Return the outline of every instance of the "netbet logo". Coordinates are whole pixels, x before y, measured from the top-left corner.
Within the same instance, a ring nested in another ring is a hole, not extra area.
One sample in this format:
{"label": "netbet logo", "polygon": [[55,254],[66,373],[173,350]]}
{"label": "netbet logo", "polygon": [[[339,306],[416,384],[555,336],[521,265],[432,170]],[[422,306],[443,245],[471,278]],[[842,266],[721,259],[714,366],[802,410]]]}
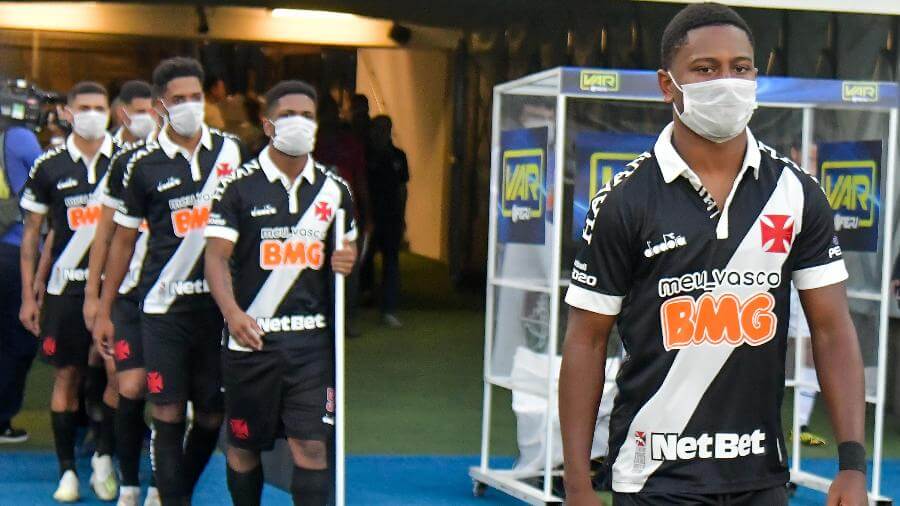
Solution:
{"label": "netbet logo", "polygon": [[746,457],[753,455],[765,455],[766,434],[758,429],[750,434],[727,433],[703,434],[698,437],[681,436],[677,434],[653,433],[649,434],[650,458],[655,461],[671,461],[701,459],[730,459]]}

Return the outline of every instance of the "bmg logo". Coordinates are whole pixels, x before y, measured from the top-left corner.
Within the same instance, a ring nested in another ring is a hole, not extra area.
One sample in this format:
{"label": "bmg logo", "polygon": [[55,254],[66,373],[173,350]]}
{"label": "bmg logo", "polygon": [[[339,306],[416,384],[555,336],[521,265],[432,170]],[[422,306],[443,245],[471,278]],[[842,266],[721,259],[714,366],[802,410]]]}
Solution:
{"label": "bmg logo", "polygon": [[842,100],[850,102],[878,102],[878,84],[871,82],[854,82],[848,81],[842,83]]}
{"label": "bmg logo", "polygon": [[619,90],[619,76],[617,72],[583,70],[580,74],[580,88],[583,91],[598,92],[615,92]]}
{"label": "bmg logo", "polygon": [[875,226],[877,189],[875,186],[877,166],[875,160],[851,160],[847,161],[827,161],[822,164],[822,185],[831,207],[835,212],[835,227],[837,231],[869,228]]}
{"label": "bmg logo", "polygon": [[620,172],[627,170],[627,163],[632,161],[639,157],[640,153],[598,152],[591,154],[590,161],[590,177],[589,198],[594,196],[602,186],[611,181],[614,175]]}
{"label": "bmg logo", "polygon": [[502,204],[501,213],[504,217],[511,218],[513,222],[526,221],[542,217],[544,210],[544,201],[542,189],[544,181],[544,150],[539,148],[512,150],[504,152],[503,159]]}

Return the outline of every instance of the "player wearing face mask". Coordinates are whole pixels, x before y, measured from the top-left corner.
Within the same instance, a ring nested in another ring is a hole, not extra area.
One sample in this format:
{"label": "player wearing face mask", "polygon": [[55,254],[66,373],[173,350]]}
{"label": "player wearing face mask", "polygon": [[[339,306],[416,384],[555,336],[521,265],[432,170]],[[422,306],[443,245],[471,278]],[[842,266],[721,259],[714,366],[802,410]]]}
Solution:
{"label": "player wearing face mask", "polygon": [[[60,484],[53,497],[59,502],[73,502],[79,499],[79,485],[74,463],[74,447],[80,385],[86,369],[91,339],[80,313],[88,272],[88,253],[99,217],[101,198],[108,183],[108,168],[114,149],[112,139],[106,131],[109,120],[109,107],[106,89],[94,82],[81,82],[70,91],[64,115],[74,128],[64,145],[53,149],[39,158],[32,169],[20,204],[27,213],[21,251],[21,267],[23,298],[20,318],[27,329],[40,338],[42,355],[56,370],[51,406],[52,427],[60,470]],[[89,482],[101,500],[115,499],[118,485],[112,463],[114,407],[104,402],[96,453],[92,461],[93,473]],[[40,314],[32,291],[41,226],[47,216],[54,237],[51,255],[53,264],[47,287],[47,294]]]}
{"label": "player wearing face mask", "polygon": [[153,98],[151,86],[146,81],[132,80],[125,83],[121,88],[118,98],[122,105],[117,111],[119,122],[122,126],[113,134],[113,139],[117,145],[130,144],[154,137],[158,129],[158,116],[153,107]]}
{"label": "player wearing face mask", "polygon": [[[259,505],[263,482],[259,453],[271,448],[282,427],[294,461],[291,489],[295,505],[325,506],[331,489],[325,448],[334,424],[331,281],[333,272],[349,274],[357,256],[354,244],[357,233],[349,187],[336,174],[312,159],[316,129],[316,90],[301,81],[284,81],[266,93],[267,117],[264,128],[271,141],[258,157],[244,165],[217,190],[207,230],[206,270],[211,290],[226,320],[227,330],[223,361],[228,441],[228,484],[234,505]],[[336,210],[345,210],[345,242],[335,251]]]}
{"label": "player wearing face mask", "polygon": [[[627,166],[631,169],[600,190],[591,202],[575,267],[565,301],[571,306],[560,374],[559,402],[564,451],[567,504],[575,506],[600,505],[591,485],[589,456],[603,381],[607,339],[614,323],[629,354],[616,379],[619,391],[611,417],[606,475],[616,505],[727,504],[787,506],[788,458],[781,419],[791,288],[795,284],[810,325],[816,367],[839,447],[839,472],[829,491],[828,505],[861,506],[866,503],[863,367],[856,333],[850,318],[844,283],[848,276],[836,238],[832,211],[818,183],[790,160],[754,138],[747,126],[756,105],[753,36],[745,21],[734,10],[720,4],[700,3],[685,8],[672,19],[662,36],[659,84],[665,101],[673,106],[673,121],[661,133],[654,146]],[[670,235],[685,239],[663,250],[644,255],[648,244]]]}
{"label": "player wearing face mask", "polygon": [[[223,411],[221,388],[220,347],[223,321],[209,293],[209,284],[203,273],[204,231],[215,189],[221,180],[232,175],[241,164],[241,148],[235,137],[207,127],[203,121],[203,71],[198,62],[188,58],[175,58],[159,63],[152,76],[160,114],[167,124],[154,141],[135,151],[128,160],[122,183],[121,205],[113,218],[118,226],[111,241],[93,334],[109,357],[118,351],[113,341],[117,330],[109,316],[126,275],[139,233],[144,222],[149,231],[147,251],[137,287],[141,311],[139,319],[147,392],[154,427],[153,466],[159,494],[163,505],[189,503],[194,488],[216,444]],[[185,406],[190,400],[194,407],[194,419],[190,432],[185,437]]]}

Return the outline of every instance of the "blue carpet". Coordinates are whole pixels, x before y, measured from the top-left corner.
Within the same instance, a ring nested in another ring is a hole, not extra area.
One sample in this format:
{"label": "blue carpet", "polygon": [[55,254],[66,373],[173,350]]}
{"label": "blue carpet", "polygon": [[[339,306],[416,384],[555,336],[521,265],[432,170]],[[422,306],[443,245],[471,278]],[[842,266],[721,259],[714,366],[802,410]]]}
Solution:
{"label": "blue carpet", "polygon": [[[497,491],[489,489],[484,497],[476,499],[471,494],[472,486],[467,469],[478,462],[478,457],[358,456],[348,458],[347,497],[349,505],[384,506],[402,505],[445,506],[514,505],[520,503]],[[8,452],[0,454],[0,506],[54,505],[51,496],[56,484],[56,457],[49,453]],[[225,460],[220,453],[213,457],[196,491],[193,504],[197,506],[230,504],[225,483]],[[900,459],[884,462],[883,494],[892,497],[900,497]],[[826,495],[801,488],[791,501],[792,506],[818,506],[824,503]],[[836,471],[836,461],[824,459],[804,460],[804,469],[826,476],[833,476]],[[97,501],[85,483],[90,472],[88,460],[82,459],[79,463],[83,500],[80,504],[110,504]],[[263,505],[291,505],[290,496],[283,491],[267,486],[264,492]],[[492,462],[492,466],[507,467],[511,465],[511,459],[498,459]],[[149,463],[144,463],[142,477],[145,481]]]}

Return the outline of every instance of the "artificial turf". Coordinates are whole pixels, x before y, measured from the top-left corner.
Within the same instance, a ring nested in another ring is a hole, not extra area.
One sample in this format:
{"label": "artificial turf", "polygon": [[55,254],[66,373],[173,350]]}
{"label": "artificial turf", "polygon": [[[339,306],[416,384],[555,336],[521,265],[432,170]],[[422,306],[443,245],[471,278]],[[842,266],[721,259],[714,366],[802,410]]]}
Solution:
{"label": "artificial turf", "polygon": [[[347,351],[348,424],[348,452],[359,455],[473,455],[479,453],[482,409],[483,336],[484,332],[483,292],[457,292],[452,289],[446,265],[410,254],[403,254],[401,261],[403,280],[402,310],[398,313],[405,326],[399,330],[381,326],[376,309],[362,308],[357,319],[362,337],[349,340]],[[21,450],[50,450],[52,445],[47,408],[53,370],[36,360],[29,377],[24,409],[14,421],[15,426],[27,428],[32,438],[26,444],[0,447],[0,451]],[[515,456],[515,420],[510,408],[511,396],[506,390],[494,388],[492,455]],[[900,457],[900,433],[895,419],[888,418],[885,427],[885,458]],[[811,426],[813,430],[831,440],[823,403],[818,402]],[[804,457],[835,457],[836,448],[832,443],[828,447],[804,449]],[[785,427],[789,427],[791,396],[788,389],[785,401]],[[870,410],[868,436],[872,435]]]}

